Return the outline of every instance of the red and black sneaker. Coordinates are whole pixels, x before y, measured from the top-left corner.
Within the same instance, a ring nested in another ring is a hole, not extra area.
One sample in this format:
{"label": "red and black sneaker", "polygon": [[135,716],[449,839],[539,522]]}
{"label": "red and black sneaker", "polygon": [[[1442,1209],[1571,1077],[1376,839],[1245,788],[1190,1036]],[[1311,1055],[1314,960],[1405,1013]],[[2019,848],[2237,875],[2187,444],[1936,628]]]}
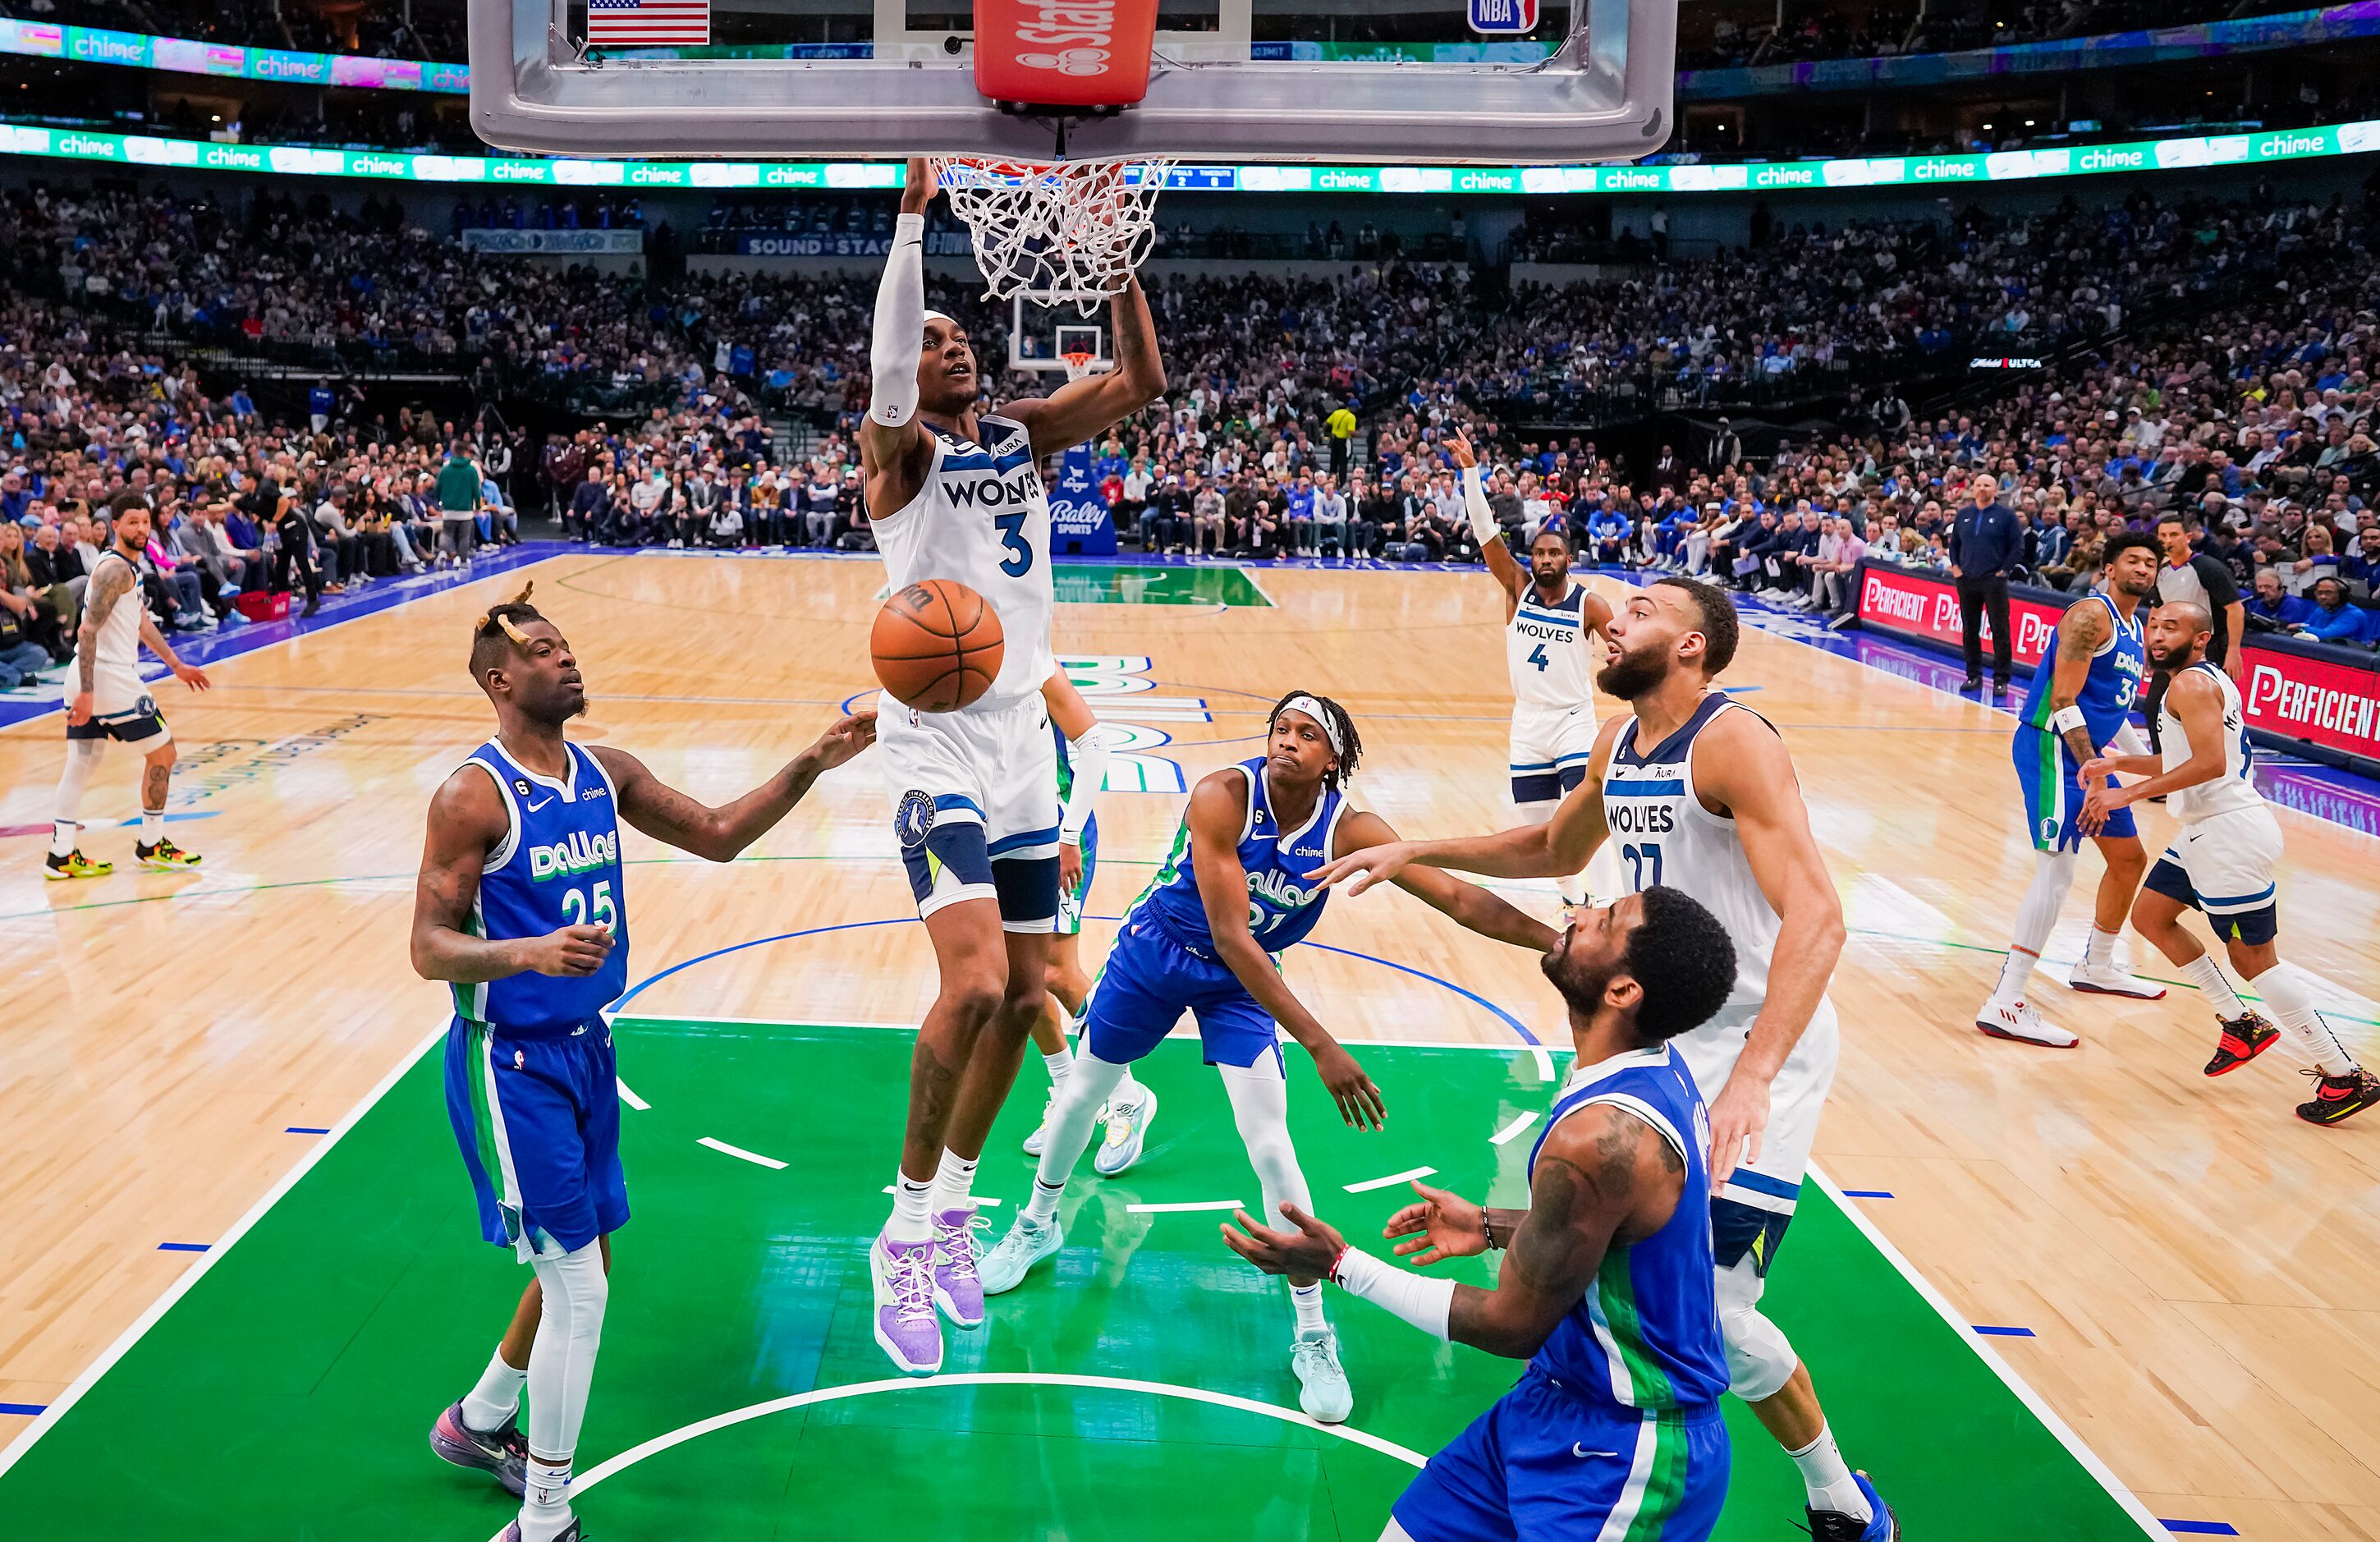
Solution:
{"label": "red and black sneaker", "polygon": [[2297,1115],[2310,1123],[2325,1125],[2338,1123],[2364,1109],[2380,1102],[2380,1078],[2360,1067],[2344,1076],[2333,1076],[2311,1069],[2304,1074],[2318,1077],[2314,1099],[2297,1107]]}
{"label": "red and black sneaker", "polygon": [[2277,1041],[2279,1035],[2277,1027],[2253,1011],[2247,1011],[2240,1017],[2222,1021],[2221,1038],[2213,1058],[2206,1063],[2204,1073],[2208,1078],[2222,1075],[2243,1065],[2264,1052]]}

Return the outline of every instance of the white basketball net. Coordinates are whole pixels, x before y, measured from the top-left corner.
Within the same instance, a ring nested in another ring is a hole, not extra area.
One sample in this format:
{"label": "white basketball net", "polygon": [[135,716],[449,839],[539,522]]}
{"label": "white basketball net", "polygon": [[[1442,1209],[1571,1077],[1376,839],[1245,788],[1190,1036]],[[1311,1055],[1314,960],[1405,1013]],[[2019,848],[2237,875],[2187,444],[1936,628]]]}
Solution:
{"label": "white basketball net", "polygon": [[960,219],[968,226],[978,266],[987,280],[986,298],[1006,299],[1027,290],[1063,292],[1085,318],[1096,316],[1104,298],[1119,293],[1153,246],[1155,204],[1174,163],[1172,159],[1085,161],[1050,164],[965,157],[936,158],[929,165]]}

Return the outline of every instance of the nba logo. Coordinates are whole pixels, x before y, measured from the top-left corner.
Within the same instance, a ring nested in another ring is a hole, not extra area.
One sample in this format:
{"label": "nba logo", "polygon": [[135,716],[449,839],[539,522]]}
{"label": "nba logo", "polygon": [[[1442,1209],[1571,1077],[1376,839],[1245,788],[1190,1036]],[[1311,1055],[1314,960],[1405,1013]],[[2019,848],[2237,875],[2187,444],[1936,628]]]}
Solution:
{"label": "nba logo", "polygon": [[1489,35],[1525,34],[1536,28],[1539,17],[1539,0],[1469,0],[1468,18],[1471,30],[1477,33]]}

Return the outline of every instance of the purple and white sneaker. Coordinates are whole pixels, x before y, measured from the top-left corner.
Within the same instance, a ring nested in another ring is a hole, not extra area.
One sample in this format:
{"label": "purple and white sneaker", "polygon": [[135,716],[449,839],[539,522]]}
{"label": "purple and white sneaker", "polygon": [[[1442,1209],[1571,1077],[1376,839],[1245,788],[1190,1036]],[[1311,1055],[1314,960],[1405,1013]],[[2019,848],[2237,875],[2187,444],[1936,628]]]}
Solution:
{"label": "purple and white sneaker", "polygon": [[[553,1538],[552,1542],[582,1542],[582,1534],[579,1521],[575,1516],[568,1525]],[[524,1534],[519,1521],[516,1518],[500,1536],[498,1542],[523,1542]]]}
{"label": "purple and white sneaker", "polygon": [[896,1243],[880,1234],[871,1245],[869,1256],[873,1291],[873,1328],[875,1338],[904,1375],[930,1376],[939,1373],[942,1361],[942,1337],[934,1300],[934,1264],[937,1249],[934,1242]]}
{"label": "purple and white sneaker", "polygon": [[512,1419],[498,1429],[484,1433],[471,1430],[465,1422],[460,1402],[443,1411],[434,1423],[429,1440],[434,1454],[442,1460],[460,1467],[489,1472],[512,1496],[520,1497],[525,1489],[526,1440]]}
{"label": "purple and white sneaker", "polygon": [[939,1213],[934,1221],[936,1250],[933,1270],[933,1296],[936,1306],[953,1325],[966,1330],[979,1327],[985,1318],[984,1292],[978,1269],[979,1249],[976,1234],[979,1231],[989,1232],[990,1222],[979,1216],[978,1207],[969,1206]]}

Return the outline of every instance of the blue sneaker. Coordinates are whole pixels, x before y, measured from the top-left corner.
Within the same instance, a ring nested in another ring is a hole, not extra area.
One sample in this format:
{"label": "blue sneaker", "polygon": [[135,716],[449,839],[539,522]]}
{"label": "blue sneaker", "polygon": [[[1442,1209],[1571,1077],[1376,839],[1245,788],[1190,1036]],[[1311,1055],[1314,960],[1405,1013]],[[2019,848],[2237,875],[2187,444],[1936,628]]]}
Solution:
{"label": "blue sneaker", "polygon": [[1864,1524],[1841,1512],[1806,1510],[1813,1542],[1898,1542],[1900,1535],[1897,1520],[1889,1506],[1881,1499],[1865,1472],[1854,1472],[1853,1480],[1871,1506],[1872,1517]]}
{"label": "blue sneaker", "polygon": [[1147,1131],[1158,1110],[1158,1097],[1152,1088],[1146,1088],[1136,1104],[1111,1099],[1103,1143],[1093,1158],[1094,1170],[1101,1176],[1116,1176],[1138,1162],[1145,1147]]}

